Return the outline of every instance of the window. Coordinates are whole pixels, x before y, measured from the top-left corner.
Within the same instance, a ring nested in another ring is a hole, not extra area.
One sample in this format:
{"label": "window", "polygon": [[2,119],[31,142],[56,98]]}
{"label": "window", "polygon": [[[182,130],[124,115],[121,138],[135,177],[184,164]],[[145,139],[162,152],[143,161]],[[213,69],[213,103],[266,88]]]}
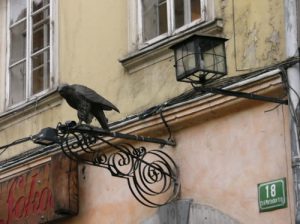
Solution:
{"label": "window", "polygon": [[142,43],[154,41],[173,34],[178,30],[182,30],[198,23],[204,20],[204,0],[139,0],[140,22],[140,40],[142,40]]}
{"label": "window", "polygon": [[51,0],[8,0],[8,38],[9,48],[7,64],[8,64],[6,80],[7,82],[6,88],[7,98],[6,106],[11,107],[25,102],[36,96],[46,92],[51,86],[50,59],[52,42],[51,44],[52,36],[50,26],[51,4]]}

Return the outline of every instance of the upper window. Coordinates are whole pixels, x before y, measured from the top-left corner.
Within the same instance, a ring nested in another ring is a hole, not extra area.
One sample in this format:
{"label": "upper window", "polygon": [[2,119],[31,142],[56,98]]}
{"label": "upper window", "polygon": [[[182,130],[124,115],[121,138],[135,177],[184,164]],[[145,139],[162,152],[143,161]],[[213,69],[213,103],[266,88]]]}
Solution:
{"label": "upper window", "polygon": [[8,88],[6,92],[7,93],[6,100],[7,98],[6,106],[9,107],[21,104],[29,100],[33,97],[43,93],[51,87],[50,59],[52,42],[51,44],[52,35],[50,31],[51,0],[8,0],[9,11],[8,16],[8,45],[9,43],[7,78],[6,76],[7,83],[6,88]]}
{"label": "upper window", "polygon": [[143,43],[151,41],[155,41],[164,37],[174,34],[177,30],[181,30],[196,24],[204,20],[204,0],[139,0],[140,28],[140,39]]}

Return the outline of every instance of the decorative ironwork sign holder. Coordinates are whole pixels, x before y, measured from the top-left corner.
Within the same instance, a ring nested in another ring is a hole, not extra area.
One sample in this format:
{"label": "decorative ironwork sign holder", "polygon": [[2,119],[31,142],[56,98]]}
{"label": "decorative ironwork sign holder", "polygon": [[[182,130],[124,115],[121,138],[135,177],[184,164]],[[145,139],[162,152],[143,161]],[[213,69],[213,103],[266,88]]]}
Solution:
{"label": "decorative ironwork sign holder", "polygon": [[[168,203],[176,198],[180,190],[180,185],[178,177],[178,170],[176,165],[172,158],[166,153],[158,149],[148,151],[144,146],[136,147],[129,143],[125,143],[117,144],[110,140],[118,138],[142,142],[146,142],[158,144],[162,147],[166,145],[172,146],[176,145],[174,141],[140,136],[108,131],[88,125],[78,125],[73,121],[64,124],[59,123],[56,129],[52,128],[45,128],[33,138],[35,143],[42,144],[51,144],[55,143],[60,144],[61,148],[65,155],[71,159],[87,164],[99,167],[105,168],[110,171],[112,176],[126,179],[131,192],[138,201],[144,205],[150,207],[157,207]],[[106,146],[113,150],[105,150]]]}

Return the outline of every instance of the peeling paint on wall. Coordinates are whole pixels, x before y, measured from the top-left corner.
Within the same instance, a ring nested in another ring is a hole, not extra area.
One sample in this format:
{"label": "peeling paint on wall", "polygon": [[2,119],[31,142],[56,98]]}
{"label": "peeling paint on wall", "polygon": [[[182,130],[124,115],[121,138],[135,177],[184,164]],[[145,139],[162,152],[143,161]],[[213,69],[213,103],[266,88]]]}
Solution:
{"label": "peeling paint on wall", "polygon": [[[284,59],[284,19],[283,2],[279,0],[246,1],[238,0],[232,0],[232,5],[226,5],[227,9],[223,9],[228,15],[231,9],[232,21],[226,20],[225,27],[225,32],[226,36],[232,36],[234,39],[234,46],[231,45],[228,49],[229,53],[234,51],[234,62],[229,58],[228,62],[229,70],[235,73],[240,70],[252,70],[270,65]],[[229,22],[232,24],[233,29],[231,29]],[[224,1],[222,1],[222,7],[224,7]]]}

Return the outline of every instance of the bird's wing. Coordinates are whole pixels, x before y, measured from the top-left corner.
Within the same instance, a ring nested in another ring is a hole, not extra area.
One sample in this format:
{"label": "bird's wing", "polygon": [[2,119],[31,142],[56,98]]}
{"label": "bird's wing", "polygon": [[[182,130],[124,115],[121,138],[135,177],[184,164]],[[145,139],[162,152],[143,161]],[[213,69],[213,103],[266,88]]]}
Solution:
{"label": "bird's wing", "polygon": [[102,109],[107,110],[112,110],[112,109],[118,112],[119,112],[118,108],[115,106],[110,102],[101,96],[93,90],[85,86],[75,84],[71,86],[76,90],[76,93],[81,96],[87,98],[85,99],[89,101],[92,103],[98,104]]}

